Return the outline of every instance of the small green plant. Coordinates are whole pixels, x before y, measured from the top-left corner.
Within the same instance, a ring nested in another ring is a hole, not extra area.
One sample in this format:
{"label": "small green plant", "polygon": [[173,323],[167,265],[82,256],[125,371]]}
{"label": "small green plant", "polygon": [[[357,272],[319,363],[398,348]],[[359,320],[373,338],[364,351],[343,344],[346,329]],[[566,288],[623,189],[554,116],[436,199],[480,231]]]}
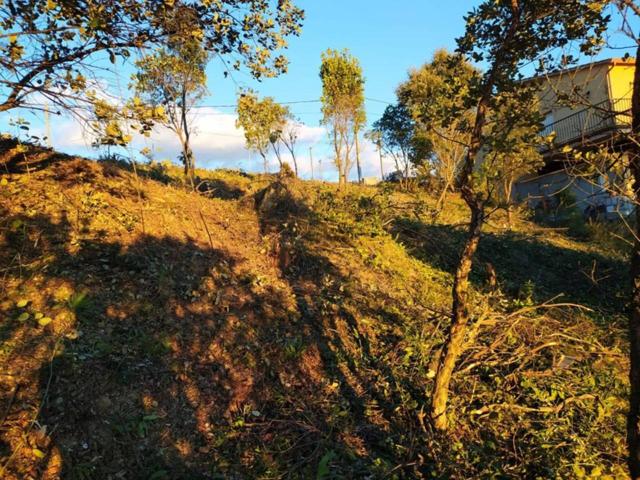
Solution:
{"label": "small green plant", "polygon": [[324,480],[330,477],[331,471],[329,464],[336,456],[335,451],[330,451],[325,453],[318,463],[316,475],[316,480]]}
{"label": "small green plant", "polygon": [[535,283],[531,280],[526,280],[520,287],[518,291],[517,298],[513,302],[514,306],[519,308],[534,305],[534,296],[536,288]]}
{"label": "small green plant", "polygon": [[283,348],[285,359],[289,361],[299,359],[304,352],[306,347],[301,337],[294,337],[286,340]]}
{"label": "small green plant", "polygon": [[75,313],[76,317],[81,321],[86,320],[90,320],[91,315],[95,307],[88,294],[86,291],[75,292],[66,302],[68,308]]}

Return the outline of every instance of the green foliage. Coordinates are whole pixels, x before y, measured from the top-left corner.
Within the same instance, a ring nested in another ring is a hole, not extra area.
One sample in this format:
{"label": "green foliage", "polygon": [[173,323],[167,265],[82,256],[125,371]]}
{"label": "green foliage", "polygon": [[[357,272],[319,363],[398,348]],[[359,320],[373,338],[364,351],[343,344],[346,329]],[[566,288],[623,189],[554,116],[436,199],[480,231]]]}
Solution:
{"label": "green foliage", "polygon": [[97,97],[95,92],[91,91],[86,94],[91,103],[92,111],[92,117],[89,123],[94,135],[93,147],[108,146],[125,147],[134,139],[132,133],[137,132],[146,136],[150,135],[153,124],[166,118],[164,108],[160,106],[151,106],[143,103],[136,97],[123,106],[114,104]]}
{"label": "green foliage", "polygon": [[323,191],[318,196],[318,208],[313,212],[336,233],[352,238],[364,235],[374,237],[382,234],[390,203],[390,197],[384,194],[375,196],[359,193],[351,192],[343,196],[337,196],[333,191]]}
{"label": "green foliage", "polygon": [[137,72],[133,76],[133,85],[137,95],[132,101],[140,103],[139,97],[155,111],[161,109],[163,114],[161,121],[164,125],[176,134],[182,147],[181,158],[186,174],[193,181],[195,162],[190,144],[191,123],[190,112],[206,94],[206,75],[205,71],[208,61],[208,54],[204,47],[202,31],[197,30],[189,31],[194,19],[186,17],[175,24],[177,32],[169,38],[169,47],[160,49],[150,55],[145,56],[136,62]]}
{"label": "green foliage", "polygon": [[278,142],[290,115],[288,108],[279,104],[270,96],[260,100],[255,92],[248,90],[240,94],[237,101],[237,110],[238,118],[235,126],[243,129],[247,148],[260,154],[263,158],[265,165],[265,173],[267,170],[267,151],[269,146]]}
{"label": "green foliage", "polygon": [[59,2],[52,1],[24,3],[9,1],[0,4],[0,32],[4,38],[0,45],[0,55],[7,60],[2,67],[6,81],[4,95],[0,101],[0,111],[22,106],[37,99],[29,94],[36,92],[43,93],[42,98],[53,98],[57,106],[68,107],[83,101],[83,94],[88,84],[86,78],[100,72],[104,65],[98,60],[107,59],[115,64],[120,58],[125,61],[137,50],[168,45],[178,35],[190,35],[199,39],[205,50],[231,60],[231,68],[240,69],[243,64],[254,78],[273,77],[287,70],[287,59],[273,53],[287,47],[287,37],[300,34],[304,12],[288,0],[273,3],[254,0],[246,1],[237,0],[182,2],[145,0],[136,2],[114,1],[88,5],[81,1]]}
{"label": "green foliage", "polygon": [[[521,1],[516,3],[508,2],[485,0],[465,17],[466,23],[465,34],[457,40],[458,50],[475,62],[491,65],[482,82],[474,86],[477,91],[472,96],[479,97],[479,91],[490,78],[492,88],[497,92],[511,92],[523,76],[521,69],[524,65],[533,63],[539,72],[547,71],[554,68],[558,62],[554,47],[563,47],[574,40],[581,54],[593,56],[604,44],[603,33],[605,32],[609,18],[605,9],[608,2],[588,0],[564,0],[554,3],[552,9],[546,0]],[[564,54],[561,59],[562,67],[578,60],[570,54]],[[510,30],[515,27],[517,31],[513,41],[504,41],[510,38]]]}
{"label": "green foliage", "polygon": [[484,192],[487,198],[502,206],[509,206],[512,201],[512,191],[514,183],[524,175],[538,171],[545,163],[540,153],[542,124],[542,117],[534,89],[520,88],[517,92],[505,94],[495,99],[494,109],[490,114],[490,121],[485,134],[484,153],[477,170],[475,178],[478,189]]}
{"label": "green foliage", "polygon": [[575,238],[586,238],[588,234],[587,224],[587,220],[584,213],[578,208],[575,196],[569,189],[565,189],[556,193],[549,198],[550,207],[544,209],[541,204],[534,212],[534,219],[543,225],[559,228],[566,228],[568,233]]}
{"label": "green foliage", "polygon": [[322,104],[323,122],[330,125],[335,117],[345,116],[357,126],[362,126],[366,120],[364,109],[364,80],[362,70],[358,60],[350,54],[347,49],[340,51],[329,49],[322,54],[321,62],[320,77],[322,81]]}
{"label": "green foliage", "polygon": [[[54,434],[16,424],[1,432],[7,478],[23,478],[35,468],[44,472],[59,449],[69,478],[107,478],[116,468],[139,478],[159,477],[268,478],[512,478],[624,478],[627,334],[622,315],[628,281],[622,258],[591,239],[577,241],[560,230],[541,229],[516,213],[515,232],[504,233],[499,211],[485,232],[476,267],[470,278],[473,346],[462,355],[454,382],[451,415],[455,436],[435,435],[425,418],[437,358],[450,317],[452,274],[468,213],[463,201],[452,193],[447,208],[435,222],[426,217],[435,200],[422,191],[413,196],[395,189],[354,186],[342,197],[328,184],[229,171],[198,171],[198,176],[243,191],[241,198],[207,198],[147,179],[149,165],[141,165],[141,190],[147,199],[146,230],[123,231],[117,218],[120,211],[133,216],[140,210],[135,196],[122,195],[122,186],[135,179],[125,165],[75,161],[59,181],[61,165],[41,170],[26,183],[27,175],[13,175],[0,196],[4,216],[0,230],[0,267],[5,273],[6,298],[0,304],[0,339],[0,362],[22,385],[39,378],[10,405],[9,418],[36,418],[39,425],[59,425]],[[534,306],[563,294],[557,302],[580,303],[592,309]],[[201,209],[216,247],[211,250],[203,226],[189,222]],[[489,260],[495,268],[498,283],[490,287],[483,264]],[[162,219],[150,216],[153,198],[162,198]],[[169,164],[164,171],[174,182],[182,174]],[[35,322],[46,314],[55,320],[45,329]],[[81,243],[72,235],[89,218]],[[29,453],[5,462],[10,449]],[[257,191],[270,190],[256,209]],[[15,321],[23,311],[31,315],[26,323]],[[37,410],[46,391],[49,399],[45,409]],[[90,184],[84,181],[87,168],[95,175]],[[45,457],[31,455],[35,445]]]}
{"label": "green foliage", "polygon": [[475,97],[472,92],[480,78],[480,72],[475,68],[461,55],[457,53],[451,53],[443,49],[435,52],[431,61],[418,68],[409,71],[408,79],[398,87],[397,94],[400,101],[408,108],[415,119],[426,133],[431,129],[447,127],[456,119],[461,118],[458,129],[462,131],[468,127],[468,117],[464,123],[464,114],[474,106]]}
{"label": "green foliage", "polygon": [[329,451],[321,458],[317,468],[316,476],[316,480],[323,480],[327,479],[330,475],[330,471],[329,464],[336,454],[332,451]]}
{"label": "green foliage", "polygon": [[373,124],[372,128],[374,139],[378,141],[383,150],[394,159],[397,169],[402,175],[405,181],[408,181],[412,164],[420,166],[425,163],[430,153],[430,146],[419,132],[415,122],[406,104],[387,105],[382,117]]}
{"label": "green foliage", "polygon": [[338,169],[340,185],[345,186],[352,163],[352,149],[360,131],[366,123],[366,113],[364,107],[364,79],[362,69],[357,58],[351,55],[347,49],[340,51],[329,49],[322,53],[321,59],[320,76],[322,83],[322,111],[323,115],[322,124],[329,126],[329,133],[334,149],[334,161]]}
{"label": "green foliage", "polygon": [[[431,169],[435,170],[444,190],[452,188],[456,182],[469,145],[474,111],[472,107],[478,102],[476,87],[481,80],[481,75],[461,54],[451,54],[444,50],[435,52],[432,61],[409,73],[409,77],[398,89],[398,97],[415,118],[415,138],[428,147],[432,154],[428,163],[420,165],[423,176],[431,176]],[[535,93],[533,89],[520,86],[516,91],[500,94],[493,99],[488,123],[483,133],[483,148],[475,169],[474,181],[475,189],[494,201],[506,204],[510,202],[512,186],[516,179],[529,172],[537,170],[542,165],[542,158],[538,151],[541,118],[537,103],[533,99]]]}
{"label": "green foliage", "polygon": [[196,40],[190,38],[187,43],[176,46],[170,50],[165,48],[143,57],[135,63],[139,71],[133,75],[133,87],[152,105],[162,106],[166,109],[168,105],[179,108],[191,106],[206,93],[205,87],[206,79],[205,70],[208,58],[206,52]]}
{"label": "green foliage", "polygon": [[432,154],[417,163],[418,173],[422,178],[429,178],[434,170],[444,192],[454,187],[468,145],[472,114],[471,105],[474,100],[469,98],[469,91],[478,80],[479,72],[474,68],[459,54],[452,54],[444,50],[438,50],[433,56],[432,60],[418,69],[411,70],[407,80],[398,87],[397,92],[399,100],[411,113],[414,119],[416,131],[414,136]]}

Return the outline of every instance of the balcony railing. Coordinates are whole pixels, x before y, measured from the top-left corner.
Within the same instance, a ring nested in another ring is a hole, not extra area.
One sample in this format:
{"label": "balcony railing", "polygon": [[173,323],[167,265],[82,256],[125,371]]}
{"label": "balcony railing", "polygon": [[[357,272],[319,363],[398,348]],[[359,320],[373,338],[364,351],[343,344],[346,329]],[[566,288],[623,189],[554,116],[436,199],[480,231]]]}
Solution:
{"label": "balcony railing", "polygon": [[546,138],[555,131],[554,146],[560,146],[573,143],[596,143],[615,131],[629,127],[631,122],[631,97],[608,100],[576,112],[545,127],[542,133]]}

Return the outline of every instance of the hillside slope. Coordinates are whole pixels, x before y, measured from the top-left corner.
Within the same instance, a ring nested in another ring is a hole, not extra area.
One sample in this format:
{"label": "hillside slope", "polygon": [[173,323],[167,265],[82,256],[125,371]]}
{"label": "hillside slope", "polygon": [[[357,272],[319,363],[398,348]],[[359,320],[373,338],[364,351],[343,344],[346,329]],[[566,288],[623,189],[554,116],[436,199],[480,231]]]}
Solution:
{"label": "hillside slope", "polygon": [[[61,157],[37,162],[26,169],[14,162],[0,178],[0,464],[4,478],[138,479],[251,478],[563,478],[619,478],[624,475],[624,426],[627,348],[621,327],[626,269],[624,255],[518,219],[514,232],[506,232],[498,215],[483,242],[474,276],[475,342],[462,359],[455,377],[451,411],[454,427],[449,438],[433,433],[425,416],[437,354],[448,319],[451,272],[463,234],[464,206],[454,197],[437,223],[429,222],[430,199],[354,185],[346,196],[337,195],[333,185],[227,172],[198,172],[209,179],[210,196],[188,192],[165,167],[145,167],[136,175],[122,164]],[[489,286],[486,261],[496,270],[498,287]]]}

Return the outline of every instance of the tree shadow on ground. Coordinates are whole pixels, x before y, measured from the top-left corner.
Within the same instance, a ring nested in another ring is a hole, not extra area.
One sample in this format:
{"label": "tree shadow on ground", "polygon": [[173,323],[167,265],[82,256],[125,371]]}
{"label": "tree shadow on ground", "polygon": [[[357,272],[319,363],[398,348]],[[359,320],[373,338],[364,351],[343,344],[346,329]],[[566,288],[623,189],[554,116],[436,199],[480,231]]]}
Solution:
{"label": "tree shadow on ground", "polygon": [[0,172],[5,173],[21,173],[34,172],[47,167],[54,163],[74,158],[68,155],[54,151],[54,150],[27,142],[21,142],[14,138],[0,138]]}
{"label": "tree shadow on ground", "polygon": [[[64,215],[55,218],[47,215],[5,215],[0,260],[12,292],[39,299],[19,308],[13,298],[2,300],[2,362],[11,358],[13,386],[4,376],[1,380],[0,403],[6,410],[0,437],[5,446],[1,463],[10,478],[113,478],[194,479],[198,478],[315,477],[319,462],[339,452],[341,458],[333,461],[332,471],[371,474],[375,458],[390,454],[394,434],[407,426],[388,427],[395,398],[369,387],[370,377],[384,373],[393,386],[392,372],[373,369],[379,366],[354,316],[341,306],[340,285],[348,281],[322,257],[307,253],[287,262],[282,249],[277,253],[286,281],[284,287],[268,284],[228,251],[206,248],[190,240],[142,235],[127,244],[84,232]],[[356,340],[361,356],[343,342],[348,336]],[[262,217],[265,233],[273,219]],[[23,311],[31,315],[25,322],[17,319]],[[51,318],[50,324],[40,325],[39,318]]]}
{"label": "tree shadow on ground", "polygon": [[247,192],[237,187],[233,186],[226,182],[220,179],[208,179],[198,183],[197,189],[200,193],[208,197],[226,200],[232,200],[241,198]]}
{"label": "tree shadow on ground", "polygon": [[[106,233],[88,229],[62,210],[59,216],[0,213],[0,269],[4,275],[0,293],[0,364],[9,366],[0,376],[0,466],[7,466],[6,478],[142,478],[146,479],[251,478],[315,478],[323,461],[328,461],[332,476],[354,478],[414,478],[429,475],[432,436],[417,419],[428,398],[427,376],[396,368],[402,329],[390,328],[405,321],[385,301],[365,302],[353,297],[355,280],[319,246],[324,233],[312,209],[283,183],[277,183],[258,194],[256,209],[261,235],[272,242],[263,255],[278,268],[266,275],[231,248],[210,248],[203,242],[166,236],[132,235],[129,240],[111,240]],[[577,274],[534,277],[531,267],[512,273],[524,263],[556,268],[561,249],[537,242],[490,236],[485,254],[494,263],[500,280],[518,285],[533,277],[552,294],[560,291],[567,278],[576,284],[569,294],[589,285]],[[463,233],[450,227],[395,222],[393,228],[413,256],[451,272]],[[587,263],[593,256],[568,250],[567,269]],[[80,172],[83,181],[99,180],[99,166],[92,164]],[[68,162],[55,173],[64,184],[75,164]],[[362,317],[377,319],[375,333]],[[32,300],[25,308],[17,305],[21,296]],[[482,271],[473,274],[477,285],[485,279]],[[37,313],[52,321],[41,327]],[[606,264],[620,275],[620,264]]]}
{"label": "tree shadow on ground", "polygon": [[[383,358],[379,349],[375,349],[367,328],[354,314],[349,305],[354,303],[349,286],[354,282],[317,249],[319,238],[327,233],[313,230],[321,224],[314,211],[299,198],[291,193],[287,180],[274,183],[255,197],[262,233],[275,239],[275,256],[282,274],[295,293],[297,306],[307,333],[304,338],[306,345],[317,345],[325,373],[330,382],[338,386],[340,398],[347,403],[342,406],[346,421],[329,425],[327,444],[344,448],[336,462],[345,466],[346,471],[366,476],[375,470],[372,460],[395,465],[396,474],[414,476],[429,453],[425,450],[424,429],[417,420],[416,411],[426,407],[423,383],[399,386],[400,381]],[[368,316],[389,324],[401,324],[402,320],[392,311],[359,302],[357,314],[362,318]],[[391,330],[384,338],[375,339],[381,344],[396,346],[401,339]],[[408,403],[412,404],[409,415],[399,414]],[[407,391],[411,392],[412,399],[402,398]],[[393,448],[402,444],[401,454]]]}
{"label": "tree shadow on ground", "polygon": [[[574,302],[591,308],[623,311],[625,294],[622,286],[627,284],[628,267],[623,262],[595,253],[565,248],[516,233],[484,233],[481,239],[471,277],[472,282],[478,287],[486,285],[489,276],[487,263],[495,269],[498,282],[505,292],[513,298],[525,299],[529,297],[534,303],[541,303],[561,295],[561,302]],[[409,253],[421,261],[447,272],[454,273],[457,262],[466,234],[465,229],[443,224],[432,225],[409,218],[398,218],[390,225],[390,231],[406,246]]]}

